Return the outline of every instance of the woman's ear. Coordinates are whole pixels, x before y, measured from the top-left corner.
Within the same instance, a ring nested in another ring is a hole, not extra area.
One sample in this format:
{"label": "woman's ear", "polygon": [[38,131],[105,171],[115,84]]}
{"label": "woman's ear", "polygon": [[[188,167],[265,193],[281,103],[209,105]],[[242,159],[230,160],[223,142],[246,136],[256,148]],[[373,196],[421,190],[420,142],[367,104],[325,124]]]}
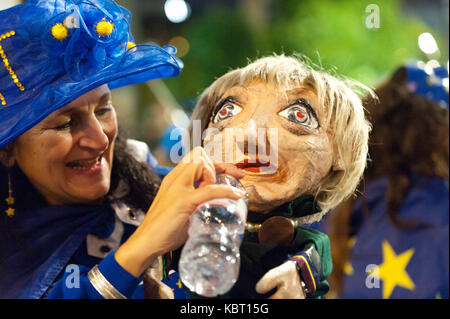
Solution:
{"label": "woman's ear", "polygon": [[13,143],[9,143],[1,149],[0,150],[0,163],[7,167],[11,167],[14,165],[15,161],[15,159],[13,155]]}

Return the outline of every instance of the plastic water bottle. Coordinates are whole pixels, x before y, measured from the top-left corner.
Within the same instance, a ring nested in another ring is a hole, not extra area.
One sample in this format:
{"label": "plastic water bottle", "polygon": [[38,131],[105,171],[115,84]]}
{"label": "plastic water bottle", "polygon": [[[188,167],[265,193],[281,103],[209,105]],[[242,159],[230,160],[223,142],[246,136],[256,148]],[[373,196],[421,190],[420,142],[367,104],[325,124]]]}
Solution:
{"label": "plastic water bottle", "polygon": [[[228,292],[233,286],[238,278],[240,265],[240,255],[239,250],[245,228],[245,224],[247,216],[247,197],[245,196],[238,200],[232,200],[223,198],[211,200],[198,206],[195,212],[190,216],[189,238],[183,248],[179,264],[179,272],[182,282],[193,292],[206,297],[214,297]],[[217,184],[225,184],[245,190],[238,180],[229,175],[223,174],[217,176]]]}

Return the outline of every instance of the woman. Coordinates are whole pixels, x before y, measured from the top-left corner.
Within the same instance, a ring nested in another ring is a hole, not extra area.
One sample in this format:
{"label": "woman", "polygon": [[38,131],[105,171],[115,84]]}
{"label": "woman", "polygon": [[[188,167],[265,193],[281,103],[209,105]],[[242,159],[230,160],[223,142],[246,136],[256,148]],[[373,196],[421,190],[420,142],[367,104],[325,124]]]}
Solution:
{"label": "woman", "polygon": [[[240,198],[243,191],[220,185],[214,185],[216,172],[226,172],[238,177],[244,176],[236,168],[212,163],[201,148],[192,151],[199,161],[177,165],[158,187],[159,177],[148,168],[146,158],[141,162],[132,153],[136,144],[129,144],[118,134],[117,119],[111,99],[110,89],[158,78],[177,75],[183,64],[173,56],[174,48],[161,48],[151,45],[135,45],[129,31],[130,13],[110,0],[89,1],[31,0],[0,13],[0,52],[3,62],[0,66],[0,190],[5,199],[0,205],[3,216],[0,221],[0,298],[117,298],[142,297],[142,290],[138,288],[143,273],[158,257],[180,246],[185,240],[189,216],[198,204],[215,197]],[[194,188],[195,181],[201,181],[198,188]]]}
{"label": "woman", "polygon": [[259,297],[277,287],[276,295],[284,294],[285,298],[304,293],[272,278],[276,273],[280,280],[284,274],[292,278],[300,278],[308,298],[320,297],[329,290],[327,279],[331,272],[331,258],[328,238],[325,234],[300,226],[320,220],[330,210],[354,192],[366,165],[370,126],[365,118],[361,101],[355,91],[366,89],[363,85],[355,81],[341,79],[322,71],[315,70],[300,59],[283,55],[260,58],[244,67],[233,70],[220,77],[203,92],[194,110],[189,131],[191,137],[203,136],[202,145],[214,161],[233,163],[247,173],[241,180],[249,196],[249,210],[245,235],[241,248],[242,261],[239,279],[228,296],[239,298]]}
{"label": "woman", "polygon": [[441,83],[441,78],[448,78],[448,70],[441,68],[430,74],[414,66],[398,68],[391,77],[375,90],[379,100],[367,99],[365,105],[373,126],[370,146],[371,162],[365,174],[364,194],[342,204],[330,217],[324,225],[330,236],[335,270],[330,279],[334,296],[342,298],[449,298],[449,277],[449,240],[448,215],[449,203],[449,135],[448,90]]}

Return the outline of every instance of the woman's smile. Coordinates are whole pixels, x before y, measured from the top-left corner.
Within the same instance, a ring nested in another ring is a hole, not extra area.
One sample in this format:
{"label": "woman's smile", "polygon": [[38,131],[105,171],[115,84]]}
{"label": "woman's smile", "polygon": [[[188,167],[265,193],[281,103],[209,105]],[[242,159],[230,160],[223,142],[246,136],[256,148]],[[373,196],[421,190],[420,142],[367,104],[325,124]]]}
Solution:
{"label": "woman's smile", "polygon": [[72,161],[66,164],[66,168],[67,166],[73,173],[78,174],[90,175],[101,172],[104,163],[103,158],[103,154],[93,159],[87,159]]}

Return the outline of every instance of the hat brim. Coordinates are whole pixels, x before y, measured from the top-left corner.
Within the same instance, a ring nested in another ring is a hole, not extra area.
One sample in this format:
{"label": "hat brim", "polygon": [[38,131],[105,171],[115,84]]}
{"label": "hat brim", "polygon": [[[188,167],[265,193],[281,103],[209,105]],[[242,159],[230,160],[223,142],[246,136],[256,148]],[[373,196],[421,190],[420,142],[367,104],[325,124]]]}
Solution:
{"label": "hat brim", "polygon": [[163,48],[153,45],[137,45],[126,52],[120,61],[94,74],[79,80],[74,80],[66,75],[62,76],[43,88],[35,98],[24,101],[17,105],[2,109],[0,113],[4,120],[0,122],[0,149],[7,144],[14,140],[57,110],[67,105],[84,94],[107,83],[110,89],[114,89],[155,79],[178,76],[183,66],[181,61],[172,55],[174,48],[168,47]]}

